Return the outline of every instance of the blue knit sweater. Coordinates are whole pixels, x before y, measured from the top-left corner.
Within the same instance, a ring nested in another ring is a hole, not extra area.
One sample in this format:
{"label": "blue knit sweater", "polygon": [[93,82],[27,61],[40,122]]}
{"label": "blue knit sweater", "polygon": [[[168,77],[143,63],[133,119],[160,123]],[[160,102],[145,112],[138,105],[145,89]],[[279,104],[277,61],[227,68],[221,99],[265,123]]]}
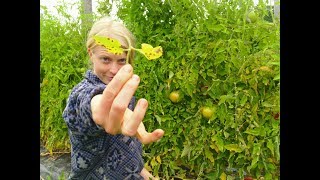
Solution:
{"label": "blue knit sweater", "polygon": [[[103,92],[106,86],[98,77],[90,70],[86,72],[85,77],[81,82],[74,87],[67,101],[67,104],[63,112],[63,117],[67,125],[71,146],[71,171],[69,179],[93,180],[116,179],[122,180],[127,179],[143,179],[140,173],[142,171],[144,163],[142,156],[142,144],[134,137],[130,137],[122,135],[113,135],[106,133],[104,129],[95,123],[92,118],[90,103],[92,97]],[[128,108],[133,110],[135,101],[133,96]]]}

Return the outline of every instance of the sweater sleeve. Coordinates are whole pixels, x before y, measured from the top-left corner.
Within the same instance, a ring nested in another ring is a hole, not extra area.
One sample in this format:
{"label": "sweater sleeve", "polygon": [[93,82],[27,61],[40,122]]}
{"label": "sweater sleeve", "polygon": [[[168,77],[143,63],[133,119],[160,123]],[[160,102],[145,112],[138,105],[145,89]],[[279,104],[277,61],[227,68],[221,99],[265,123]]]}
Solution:
{"label": "sweater sleeve", "polygon": [[92,118],[91,107],[91,100],[95,95],[100,94],[102,93],[105,87],[106,86],[96,86],[88,87],[80,86],[74,90],[71,94],[68,99],[67,105],[63,113],[63,117],[68,127],[73,133],[77,133],[89,135],[94,135],[103,131],[103,128],[98,125],[94,122]]}
{"label": "sweater sleeve", "polygon": [[[89,135],[95,135],[100,132],[105,130],[93,121],[91,107],[91,100],[94,96],[102,93],[106,86],[104,85],[99,86],[85,87],[80,87],[71,93],[70,97],[68,99],[67,105],[63,113],[63,117],[65,120],[69,128],[73,133],[77,133]],[[134,109],[135,101],[135,97],[133,96],[129,104],[128,108],[132,110]]]}

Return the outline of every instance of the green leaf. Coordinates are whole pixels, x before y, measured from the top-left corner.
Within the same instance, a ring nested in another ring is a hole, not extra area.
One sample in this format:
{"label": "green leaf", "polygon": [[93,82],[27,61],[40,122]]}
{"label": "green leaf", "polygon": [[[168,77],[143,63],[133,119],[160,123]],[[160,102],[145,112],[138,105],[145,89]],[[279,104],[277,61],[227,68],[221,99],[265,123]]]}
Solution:
{"label": "green leaf", "polygon": [[153,115],[155,116],[157,121],[159,124],[160,126],[161,124],[162,119],[157,115]]}
{"label": "green leaf", "polygon": [[271,173],[266,173],[264,177],[266,180],[272,180],[273,179]]}
{"label": "green leaf", "polygon": [[186,144],[184,147],[183,151],[182,152],[181,157],[183,157],[189,154],[191,150],[191,148],[190,144]]}
{"label": "green leaf", "polygon": [[255,156],[252,161],[251,163],[251,167],[255,167],[253,166],[256,165],[257,161],[258,163],[259,157],[260,156]]}
{"label": "green leaf", "polygon": [[173,76],[175,74],[171,71],[169,71],[169,78],[170,80]]}
{"label": "green leaf", "polygon": [[230,151],[238,152],[242,152],[242,150],[238,144],[227,144],[229,145],[225,145],[224,148]]}
{"label": "green leaf", "polygon": [[219,150],[223,152],[224,150],[224,143],[223,139],[218,136],[217,137],[216,142],[216,146],[217,146]]}
{"label": "green leaf", "polygon": [[241,107],[242,106],[247,102],[247,96],[244,95],[241,100],[240,103]]}
{"label": "green leaf", "polygon": [[279,136],[278,136],[274,138],[275,140],[275,142],[274,142],[276,146],[275,147],[276,158],[279,162],[280,158],[280,141],[279,143],[280,139],[279,141]]}
{"label": "green leaf", "polygon": [[213,153],[209,150],[210,149],[206,147],[205,150],[205,154],[206,158],[208,158],[211,162],[213,166],[214,164],[214,160]]}
{"label": "green leaf", "polygon": [[274,155],[274,142],[273,144],[272,140],[269,139],[267,143],[267,146],[270,150],[272,154],[273,157]]}
{"label": "green leaf", "polygon": [[268,64],[280,66],[280,62],[269,62]]}
{"label": "green leaf", "polygon": [[227,98],[227,95],[223,95],[221,96],[220,97],[220,101],[219,99],[218,105],[219,105],[225,102]]}
{"label": "green leaf", "polygon": [[276,75],[273,79],[274,80],[279,80],[280,78],[280,73]]}
{"label": "green leaf", "polygon": [[250,129],[245,131],[244,133],[250,134],[256,136],[260,135],[260,129],[256,128],[254,129]]}
{"label": "green leaf", "polygon": [[222,31],[220,30],[224,29],[224,26],[223,26],[219,24],[217,25],[216,25],[210,28],[211,29],[217,32]]}
{"label": "green leaf", "polygon": [[276,105],[273,105],[267,102],[262,102],[262,106],[267,107],[272,107]]}
{"label": "green leaf", "polygon": [[261,144],[262,143],[255,143],[253,149],[252,153],[252,157],[259,156],[260,156]]}
{"label": "green leaf", "polygon": [[220,99],[218,105],[219,105],[226,102],[226,101],[231,100],[236,98],[234,97],[230,94],[227,95],[224,95],[220,96]]}

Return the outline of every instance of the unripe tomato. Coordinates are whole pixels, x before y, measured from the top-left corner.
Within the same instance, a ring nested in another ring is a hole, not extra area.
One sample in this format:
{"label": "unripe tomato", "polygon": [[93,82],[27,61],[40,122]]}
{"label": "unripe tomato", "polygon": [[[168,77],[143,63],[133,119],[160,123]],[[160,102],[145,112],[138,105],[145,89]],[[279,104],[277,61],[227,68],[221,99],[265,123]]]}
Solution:
{"label": "unripe tomato", "polygon": [[86,70],[86,68],[80,68],[80,72],[84,73]]}
{"label": "unripe tomato", "polygon": [[173,103],[176,103],[180,101],[181,99],[180,92],[178,91],[174,91],[170,93],[169,98]]}
{"label": "unripe tomato", "polygon": [[258,17],[254,11],[252,11],[248,13],[247,17],[247,21],[251,23],[253,23],[257,21]]}
{"label": "unripe tomato", "polygon": [[43,85],[47,85],[48,83],[48,79],[44,78],[42,82]]}
{"label": "unripe tomato", "polygon": [[206,106],[202,108],[202,113],[203,117],[207,118],[205,119],[210,119],[213,115],[215,113],[216,109],[215,107],[210,107]]}

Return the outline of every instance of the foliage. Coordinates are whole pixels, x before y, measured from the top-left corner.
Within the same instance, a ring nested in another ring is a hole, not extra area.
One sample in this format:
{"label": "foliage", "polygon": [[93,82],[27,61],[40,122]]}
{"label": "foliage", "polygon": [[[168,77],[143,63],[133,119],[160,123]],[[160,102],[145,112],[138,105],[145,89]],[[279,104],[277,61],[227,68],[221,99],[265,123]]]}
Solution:
{"label": "foliage", "polygon": [[62,118],[62,113],[66,104],[66,100],[72,87],[80,81],[84,72],[87,61],[85,45],[85,29],[80,28],[80,19],[77,21],[73,21],[70,15],[65,13],[66,5],[61,5],[57,7],[60,16],[64,17],[65,21],[61,21],[55,16],[51,15],[46,11],[46,7],[41,7],[44,11],[40,18],[40,52],[41,56],[40,63],[40,131],[40,140],[51,153],[55,150],[64,150],[70,148],[66,125]]}
{"label": "foliage", "polygon": [[[136,94],[137,98],[145,98],[150,102],[144,122],[148,132],[160,127],[166,131],[161,141],[144,146],[145,165],[154,175],[168,179],[174,178],[209,179],[228,179],[232,176],[251,176],[257,179],[262,176],[266,179],[279,179],[280,157],[280,55],[280,23],[268,10],[266,2],[260,1],[255,7],[252,1],[221,0],[221,1],[192,0],[170,1],[155,0],[151,1],[141,0],[113,0],[118,6],[118,16],[134,34],[139,44],[146,42],[163,48],[163,55],[156,61],[150,61],[144,58],[142,54],[136,54],[134,71],[142,79]],[[41,17],[41,131],[41,139],[48,149],[70,148],[66,128],[61,116],[69,90],[83,78],[81,68],[86,67],[85,32],[75,22],[62,25],[51,17]],[[215,107],[215,114],[208,119],[203,117],[201,111],[202,107]],[[169,98],[171,91],[178,91],[183,98],[178,103],[172,103]],[[257,21],[251,23],[247,21],[247,14],[252,11],[258,16]],[[99,12],[110,12],[110,5],[105,10],[102,5]],[[233,167],[238,170],[230,172]],[[108,4],[107,1],[100,4]]]}
{"label": "foliage", "polygon": [[[267,7],[262,1],[256,6],[250,1],[194,1],[187,0],[177,1],[166,1],[122,0],[119,7],[118,15],[134,33],[138,41],[161,45],[164,50],[164,55],[157,61],[150,62],[145,60],[138,55],[135,61],[135,72],[141,76],[141,82],[136,94],[138,98],[145,97],[150,103],[144,123],[150,132],[157,127],[165,130],[165,135],[160,142],[144,146],[146,164],[153,173],[167,179],[174,177],[218,179],[224,174],[228,174],[225,168],[238,168],[238,176],[243,177],[245,173],[257,178],[263,175],[265,179],[276,179],[279,175],[279,140],[279,119],[275,119],[274,115],[280,112],[279,93],[280,89],[279,22],[276,18],[271,22],[265,21],[263,17],[271,15]],[[208,120],[201,115],[201,110],[203,106],[216,107],[216,113]],[[178,89],[185,97],[177,104],[172,103],[169,98],[169,93]],[[256,22],[247,23],[247,13],[254,10],[258,18]]]}

